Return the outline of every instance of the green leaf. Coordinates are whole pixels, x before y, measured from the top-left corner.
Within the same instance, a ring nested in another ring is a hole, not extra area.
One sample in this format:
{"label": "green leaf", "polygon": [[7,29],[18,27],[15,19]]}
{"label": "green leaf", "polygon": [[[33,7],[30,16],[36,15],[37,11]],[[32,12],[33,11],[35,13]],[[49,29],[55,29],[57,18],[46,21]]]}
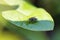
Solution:
{"label": "green leaf", "polygon": [[[23,27],[22,28],[34,31],[48,31],[53,30],[54,26],[54,22],[52,18],[49,13],[44,10],[45,9],[40,8],[38,9],[36,9],[32,11],[29,15],[26,15],[27,13],[24,14],[24,13],[14,10],[6,11],[2,12],[2,16],[7,20],[13,24],[14,24],[19,27]],[[38,19],[36,23],[31,24],[30,22],[29,24],[29,18],[32,18],[30,17],[34,17]],[[24,12],[24,11],[23,10],[23,12]]]}

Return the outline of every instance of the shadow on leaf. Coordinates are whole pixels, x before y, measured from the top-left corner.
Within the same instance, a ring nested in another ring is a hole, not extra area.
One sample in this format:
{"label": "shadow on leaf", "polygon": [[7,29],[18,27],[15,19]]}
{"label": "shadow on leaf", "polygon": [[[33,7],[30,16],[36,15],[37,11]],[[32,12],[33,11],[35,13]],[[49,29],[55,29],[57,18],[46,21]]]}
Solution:
{"label": "shadow on leaf", "polygon": [[14,10],[18,8],[18,6],[16,4],[15,6],[3,5],[0,4],[0,11],[5,11],[10,10]]}

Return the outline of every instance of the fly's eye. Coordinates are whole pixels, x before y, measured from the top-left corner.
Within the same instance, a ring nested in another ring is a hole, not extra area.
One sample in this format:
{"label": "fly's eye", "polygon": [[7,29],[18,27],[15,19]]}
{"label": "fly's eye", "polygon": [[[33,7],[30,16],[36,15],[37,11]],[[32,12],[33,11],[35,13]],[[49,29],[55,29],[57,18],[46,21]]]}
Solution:
{"label": "fly's eye", "polygon": [[37,18],[33,17],[32,17],[30,18],[29,19],[29,23],[36,23],[37,22]]}

